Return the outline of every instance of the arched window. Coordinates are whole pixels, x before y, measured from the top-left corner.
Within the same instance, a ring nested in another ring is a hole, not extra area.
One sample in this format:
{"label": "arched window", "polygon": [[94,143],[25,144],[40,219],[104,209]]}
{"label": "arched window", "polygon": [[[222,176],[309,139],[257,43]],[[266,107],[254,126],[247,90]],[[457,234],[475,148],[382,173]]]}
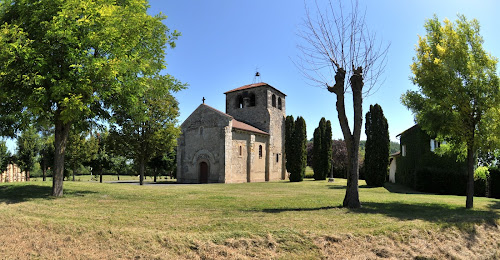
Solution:
{"label": "arched window", "polygon": [[279,154],[276,154],[276,161],[278,164],[279,160]]}
{"label": "arched window", "polygon": [[248,106],[255,106],[256,104],[256,98],[254,93],[252,93],[248,96],[250,96],[250,105]]}
{"label": "arched window", "polygon": [[262,145],[259,145],[259,159],[261,159],[263,155],[262,149]]}
{"label": "arched window", "polygon": [[239,149],[239,156],[242,156],[242,147],[240,144]]}
{"label": "arched window", "polygon": [[238,96],[236,100],[236,108],[243,108],[243,98],[242,96]]}
{"label": "arched window", "polygon": [[280,97],[278,99],[278,109],[280,109],[281,111],[282,107],[282,101]]}
{"label": "arched window", "polygon": [[276,107],[276,97],[273,93],[272,98],[272,106],[275,107]]}
{"label": "arched window", "polygon": [[199,134],[202,135],[203,135],[204,128],[202,125],[199,129]]}

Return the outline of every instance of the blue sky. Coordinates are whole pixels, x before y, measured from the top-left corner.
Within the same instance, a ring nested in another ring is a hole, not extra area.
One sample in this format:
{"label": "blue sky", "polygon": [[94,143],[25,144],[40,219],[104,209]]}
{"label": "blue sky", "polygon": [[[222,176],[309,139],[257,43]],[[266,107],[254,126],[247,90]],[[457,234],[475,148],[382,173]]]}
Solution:
{"label": "blue sky", "polygon": [[[168,49],[166,58],[167,68],[163,73],[168,73],[189,85],[188,89],[181,91],[175,95],[180,103],[180,114],[179,123],[183,122],[206,97],[206,104],[225,112],[225,91],[252,83],[257,67],[261,75],[261,80],[277,88],[286,94],[286,111],[288,115],[303,116],[306,120],[308,137],[310,139],[322,116],[332,121],[334,139],[342,138],[335,108],[335,95],[321,88],[311,86],[293,63],[300,53],[296,46],[300,40],[297,34],[301,28],[305,13],[304,4],[312,5],[313,0],[254,0],[250,1],[232,0],[151,0],[149,14],[156,14],[161,12],[169,17],[163,22],[172,30],[179,30],[182,34],[175,49]],[[498,33],[500,1],[420,0],[380,0],[374,1],[360,0],[360,7],[366,8],[366,20],[372,30],[376,32],[380,39],[391,44],[388,55],[388,62],[383,76],[385,80],[378,85],[378,91],[364,99],[363,114],[367,111],[369,105],[377,103],[381,105],[388,120],[391,140],[397,141],[396,135],[413,125],[413,116],[400,102],[401,95],[409,89],[417,89],[410,81],[410,66],[419,35],[424,35],[425,31],[423,27],[425,20],[436,14],[440,20],[447,18],[454,21],[458,14],[465,14],[468,19],[477,18],[481,25],[481,33],[485,41],[484,46],[493,56],[500,57],[500,34]],[[352,96],[346,96],[348,117],[352,119]],[[14,153],[15,145],[13,140],[7,140],[8,148]],[[365,139],[364,128],[361,139]]]}
{"label": "blue sky", "polygon": [[[189,85],[188,89],[176,94],[180,107],[181,116],[178,121],[183,122],[206,97],[206,104],[225,112],[225,91],[252,83],[257,67],[261,75],[262,81],[274,86],[286,94],[286,111],[288,115],[302,116],[306,119],[308,138],[310,138],[321,117],[332,121],[333,138],[342,138],[335,108],[336,96],[322,88],[312,87],[293,63],[300,53],[296,46],[301,41],[297,35],[302,25],[302,21],[305,16],[304,3],[311,5],[314,1],[290,0],[264,0],[242,1],[234,0],[194,1],[174,1],[152,0],[150,14],[161,12],[169,17],[163,22],[171,29],[179,30],[183,35],[178,39],[176,48],[167,50],[165,73],[169,73]],[[479,19],[485,49],[494,56],[500,57],[500,34],[498,33],[500,1],[438,1],[360,0],[360,7],[366,8],[366,20],[370,28],[375,31],[380,39],[391,44],[388,55],[388,61],[384,75],[385,80],[378,85],[378,91],[364,99],[363,114],[367,111],[369,105],[377,103],[381,105],[388,120],[391,140],[397,141],[396,135],[414,125],[413,116],[400,102],[401,95],[409,89],[417,89],[410,81],[410,66],[419,35],[425,35],[424,24],[426,20],[436,14],[440,20],[447,18],[454,21],[458,14],[464,14],[469,19]],[[352,102],[348,102],[348,117],[352,118]],[[349,95],[345,98],[350,101],[353,97]],[[365,139],[364,128],[361,139]]]}

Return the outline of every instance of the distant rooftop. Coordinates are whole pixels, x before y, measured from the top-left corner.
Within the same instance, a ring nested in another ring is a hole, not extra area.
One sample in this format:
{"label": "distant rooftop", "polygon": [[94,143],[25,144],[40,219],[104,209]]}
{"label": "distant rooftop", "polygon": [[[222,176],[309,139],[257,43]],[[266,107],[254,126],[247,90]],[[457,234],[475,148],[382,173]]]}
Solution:
{"label": "distant rooftop", "polygon": [[237,91],[249,89],[262,86],[268,86],[274,89],[285,96],[287,95],[285,94],[279,90],[268,84],[263,82],[259,82],[261,83],[255,83],[247,85],[245,85],[241,87],[225,92],[224,94],[226,94]]}

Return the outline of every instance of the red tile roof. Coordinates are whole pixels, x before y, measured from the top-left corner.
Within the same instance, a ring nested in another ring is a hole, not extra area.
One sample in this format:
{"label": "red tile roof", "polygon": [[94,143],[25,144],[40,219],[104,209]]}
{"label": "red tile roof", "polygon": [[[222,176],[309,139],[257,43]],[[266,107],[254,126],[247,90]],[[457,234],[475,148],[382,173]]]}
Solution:
{"label": "red tile roof", "polygon": [[279,90],[266,83],[262,82],[258,83],[255,83],[243,86],[226,92],[223,94],[226,94],[237,91],[253,88],[263,86],[268,86],[274,89],[285,96],[287,95],[285,94]]}
{"label": "red tile roof", "polygon": [[267,135],[269,135],[268,133],[261,130],[257,128],[247,124],[239,121],[235,119],[231,116],[216,109],[212,107],[205,104],[200,104],[224,116],[226,116],[232,119],[233,122],[232,127],[238,129],[251,132]]}
{"label": "red tile roof", "polygon": [[269,135],[268,133],[254,127],[245,123],[238,121],[235,119],[233,119],[233,125],[232,123],[233,128],[234,128],[247,131],[258,133],[260,134]]}

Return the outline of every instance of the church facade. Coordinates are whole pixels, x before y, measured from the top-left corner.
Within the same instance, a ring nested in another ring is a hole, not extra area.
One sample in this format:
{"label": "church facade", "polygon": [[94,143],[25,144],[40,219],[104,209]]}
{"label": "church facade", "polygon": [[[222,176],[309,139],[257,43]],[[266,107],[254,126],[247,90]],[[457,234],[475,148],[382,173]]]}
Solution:
{"label": "church facade", "polygon": [[225,92],[226,98],[226,113],[222,112],[202,103],[181,125],[181,134],[178,140],[177,157],[177,182],[182,183],[231,183],[272,181],[285,179],[286,175],[284,152],[285,120],[285,94],[266,83],[257,83],[247,85]]}

